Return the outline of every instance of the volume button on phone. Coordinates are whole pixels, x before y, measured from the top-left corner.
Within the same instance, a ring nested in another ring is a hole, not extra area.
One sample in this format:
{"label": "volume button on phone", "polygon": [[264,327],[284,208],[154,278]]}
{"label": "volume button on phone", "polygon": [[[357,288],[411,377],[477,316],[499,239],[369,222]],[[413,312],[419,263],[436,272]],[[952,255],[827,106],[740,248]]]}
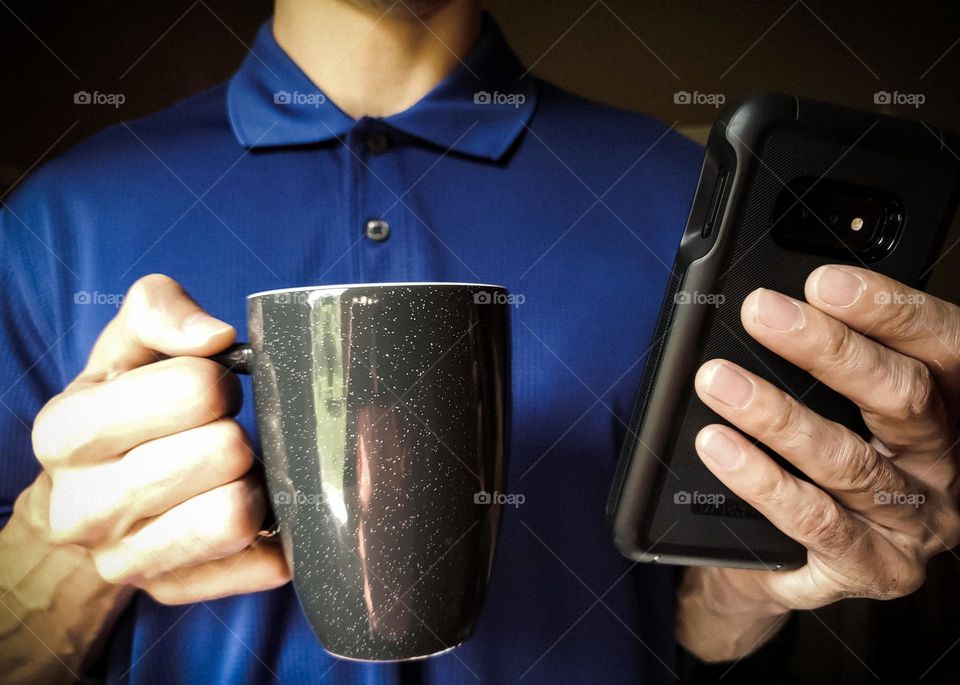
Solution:
{"label": "volume button on phone", "polygon": [[722,207],[729,173],[725,170],[721,170],[716,181],[715,188],[706,220],[701,231],[701,238],[707,239],[712,235],[718,223],[722,218]]}

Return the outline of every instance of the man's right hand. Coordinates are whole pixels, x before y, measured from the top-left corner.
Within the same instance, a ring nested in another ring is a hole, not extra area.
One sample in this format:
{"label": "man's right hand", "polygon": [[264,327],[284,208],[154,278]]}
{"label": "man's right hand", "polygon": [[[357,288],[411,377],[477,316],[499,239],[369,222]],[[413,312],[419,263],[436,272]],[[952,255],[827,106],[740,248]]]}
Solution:
{"label": "man's right hand", "polygon": [[260,474],[251,469],[255,456],[243,429],[232,418],[243,400],[237,377],[206,357],[224,350],[235,339],[235,329],[205,313],[173,279],[153,274],[135,282],[118,313],[101,334],[82,373],[38,413],[33,430],[34,451],[49,478],[49,532],[52,543],[79,545],[89,550],[101,576],[110,583],[141,587],[162,603],[178,604],[273,588],[288,582],[290,575],[279,544],[255,542],[266,512],[265,492]]}

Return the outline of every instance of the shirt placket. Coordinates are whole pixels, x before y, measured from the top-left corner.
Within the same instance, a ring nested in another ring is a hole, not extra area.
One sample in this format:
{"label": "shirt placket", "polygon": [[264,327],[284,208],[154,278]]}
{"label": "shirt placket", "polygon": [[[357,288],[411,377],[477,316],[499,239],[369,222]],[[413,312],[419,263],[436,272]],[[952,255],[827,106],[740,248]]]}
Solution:
{"label": "shirt placket", "polygon": [[351,210],[352,224],[349,228],[355,246],[353,250],[354,266],[361,280],[370,282],[416,280],[422,269],[422,250],[417,249],[418,232],[411,227],[410,213],[404,204],[410,200],[403,195],[412,182],[405,173],[404,148],[400,134],[377,119],[361,119],[348,134],[351,173],[353,177],[351,192]]}

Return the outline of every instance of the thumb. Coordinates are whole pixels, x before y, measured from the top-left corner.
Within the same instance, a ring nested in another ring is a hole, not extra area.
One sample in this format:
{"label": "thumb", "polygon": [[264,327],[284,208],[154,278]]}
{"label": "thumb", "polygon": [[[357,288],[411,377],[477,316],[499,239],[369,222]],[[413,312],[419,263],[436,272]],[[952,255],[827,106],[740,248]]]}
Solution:
{"label": "thumb", "polygon": [[165,356],[208,356],[221,351],[234,341],[237,333],[232,326],[209,315],[198,305],[174,279],[161,274],[153,274],[141,278],[131,286],[119,311],[98,337],[84,370],[77,380],[83,382],[96,382],[108,379],[127,371],[153,362]]}

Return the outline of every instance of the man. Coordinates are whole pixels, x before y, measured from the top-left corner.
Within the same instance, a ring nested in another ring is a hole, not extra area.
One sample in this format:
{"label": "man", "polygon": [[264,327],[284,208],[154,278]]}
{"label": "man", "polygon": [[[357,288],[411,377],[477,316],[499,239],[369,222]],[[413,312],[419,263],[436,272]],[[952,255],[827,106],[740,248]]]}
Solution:
{"label": "man", "polygon": [[[553,683],[670,681],[674,679],[674,574],[670,569],[631,565],[614,551],[602,512],[621,436],[698,173],[700,150],[656,121],[584,102],[526,74],[476,0],[277,0],[275,20],[262,29],[247,59],[229,83],[154,116],[104,131],[34,174],[4,209],[0,377],[4,389],[2,501],[10,518],[1,534],[3,613],[0,645],[6,682],[66,681],[92,668],[111,682]],[[279,547],[256,539],[268,506],[253,453],[256,426],[237,379],[206,359],[234,341],[247,292],[314,283],[406,280],[499,281],[524,298],[514,314],[514,416],[510,490],[524,495],[524,505],[506,512],[490,593],[475,636],[451,653],[421,662],[371,665],[334,660],[319,647],[300,612]],[[747,333],[861,404],[877,449],[813,415],[759,379],[721,361],[704,365],[696,386],[704,401],[744,432],[707,426],[697,448],[715,474],[811,551],[806,567],[783,574],[711,569],[688,570],[680,591],[677,638],[703,661],[737,660],[771,639],[792,609],[815,607],[848,596],[892,597],[917,588],[928,557],[959,540],[952,429],[960,398],[960,310],[930,297],[919,307],[875,304],[877,291],[908,294],[902,287],[859,269],[817,270],[807,284],[808,305],[763,290],[748,298],[742,315]],[[871,494],[883,490],[925,491],[929,505],[919,510],[875,507]],[[820,485],[795,480],[754,447],[748,437],[761,435]],[[109,306],[133,283],[118,313]]]}

